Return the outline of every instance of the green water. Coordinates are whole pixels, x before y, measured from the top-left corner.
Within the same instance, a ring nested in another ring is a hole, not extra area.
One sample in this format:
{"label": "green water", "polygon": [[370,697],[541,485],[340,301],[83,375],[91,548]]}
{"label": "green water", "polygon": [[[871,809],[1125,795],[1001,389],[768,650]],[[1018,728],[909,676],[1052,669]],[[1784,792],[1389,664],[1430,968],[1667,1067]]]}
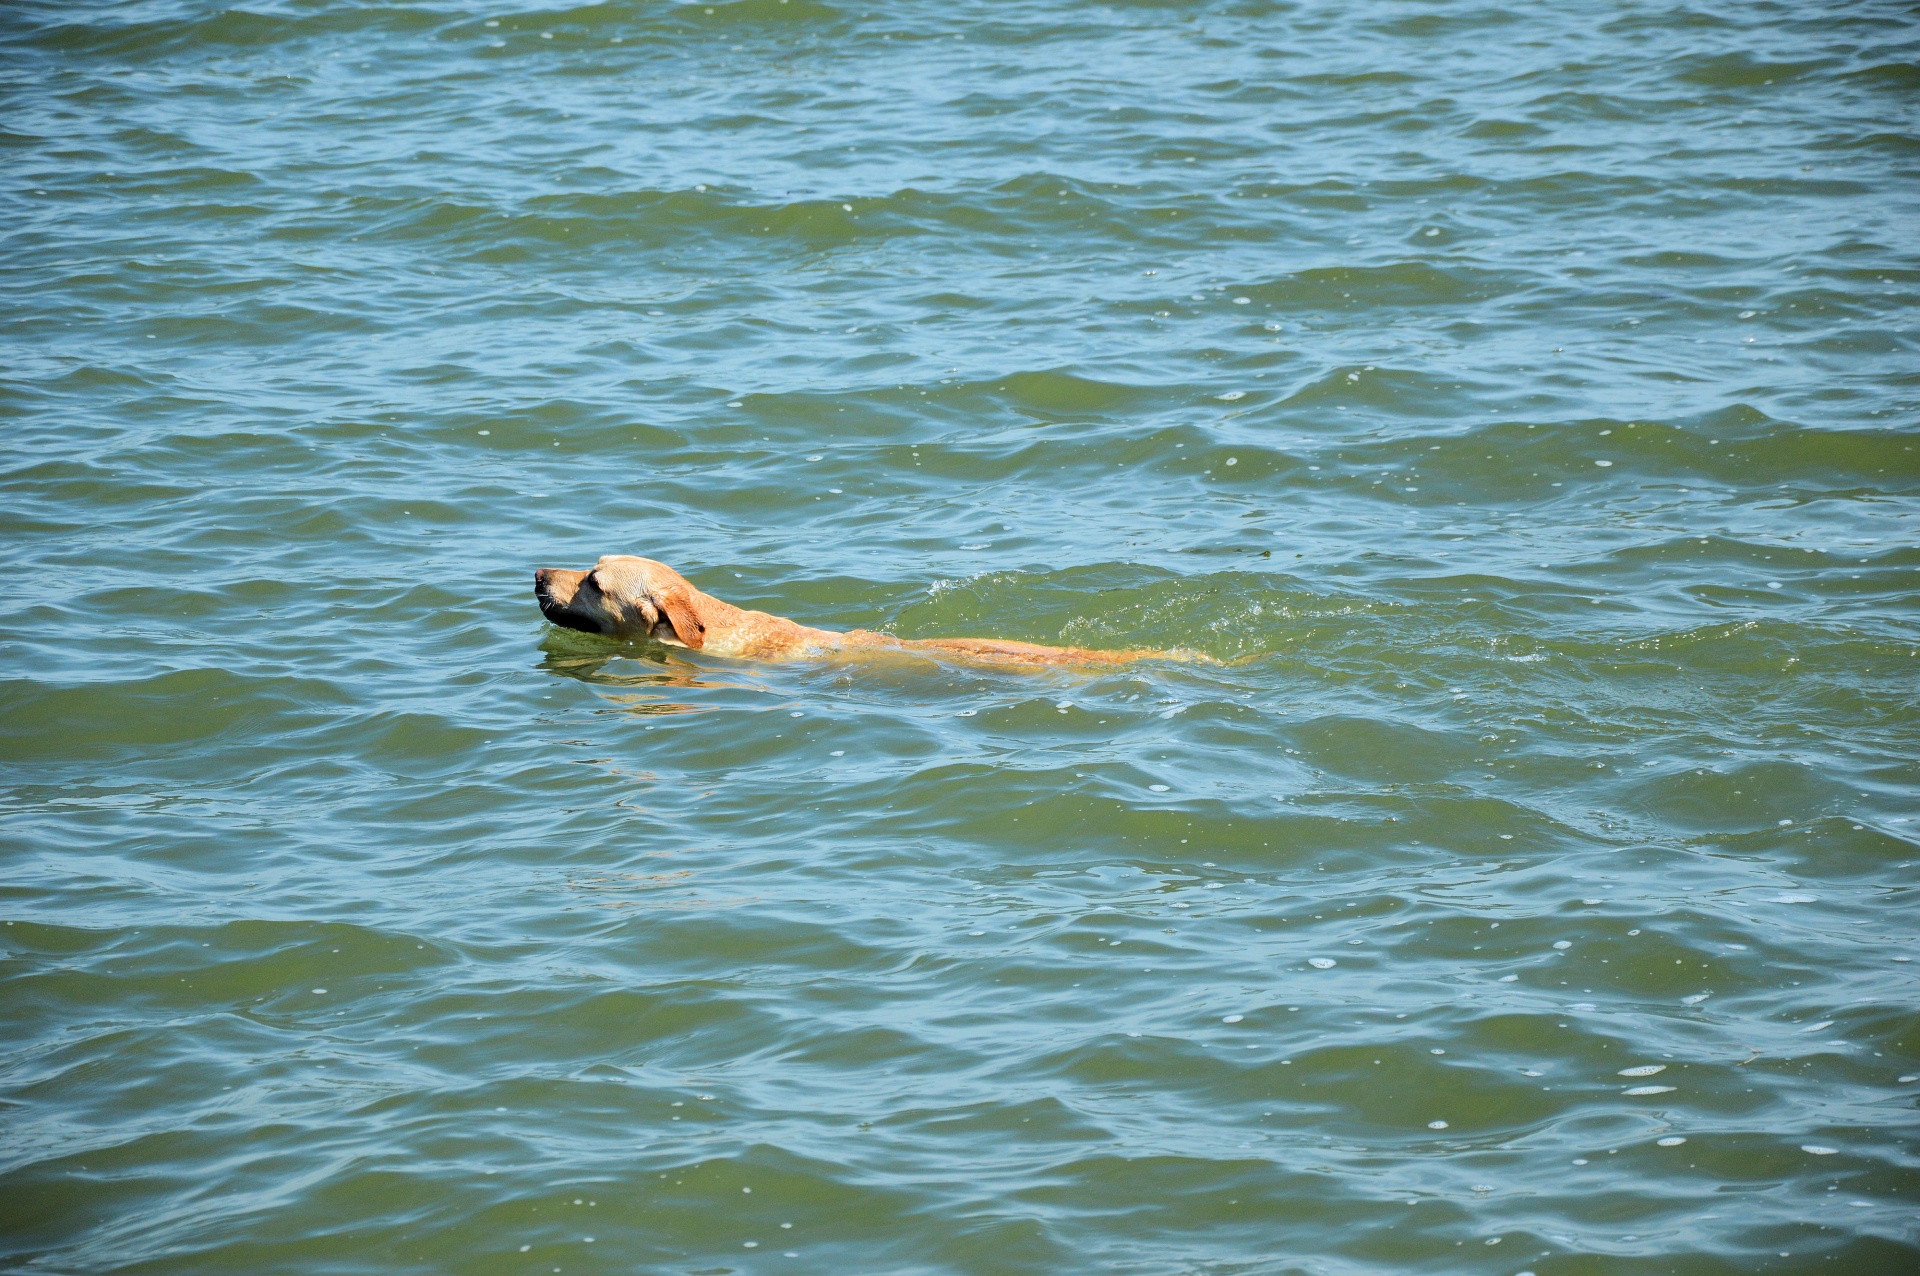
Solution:
{"label": "green water", "polygon": [[[29,1273],[1227,1273],[1599,1276],[1920,1272],[1920,910],[1919,18],[1896,3],[1143,2],[550,4],[26,0],[0,8],[0,536],[14,569],[0,621],[0,1269]],[[1203,650],[1220,661],[1092,675],[894,663],[755,665],[550,629],[534,609],[530,573],[611,552],[659,557],[719,596],[825,627]]]}

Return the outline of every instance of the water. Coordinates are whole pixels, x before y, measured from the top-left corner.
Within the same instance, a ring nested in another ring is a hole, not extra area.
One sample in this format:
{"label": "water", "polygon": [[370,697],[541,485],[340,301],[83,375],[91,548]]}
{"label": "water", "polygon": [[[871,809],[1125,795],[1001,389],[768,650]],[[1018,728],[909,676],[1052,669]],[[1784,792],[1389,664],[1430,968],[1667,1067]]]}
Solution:
{"label": "water", "polygon": [[[609,3],[529,9],[303,0],[231,8],[159,1],[4,9],[4,535],[17,583],[5,600],[0,1252],[16,1272],[1889,1273],[1920,1270],[1920,924],[1920,664],[1913,14],[1896,4],[980,3]],[[892,663],[744,664],[548,629],[532,606],[530,572],[618,551],[657,556],[724,598],[829,627],[1204,650],[1222,662],[1094,675]]]}

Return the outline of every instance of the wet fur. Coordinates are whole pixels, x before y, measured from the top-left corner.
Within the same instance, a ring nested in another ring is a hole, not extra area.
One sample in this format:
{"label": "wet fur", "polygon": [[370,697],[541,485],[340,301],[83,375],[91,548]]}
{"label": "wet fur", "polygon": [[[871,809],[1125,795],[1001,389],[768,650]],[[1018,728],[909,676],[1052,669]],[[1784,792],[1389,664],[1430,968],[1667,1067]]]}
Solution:
{"label": "wet fur", "polygon": [[862,629],[840,632],[809,627],[769,613],[741,609],[701,591],[674,570],[654,560],[628,555],[607,555],[586,572],[546,567],[535,572],[535,595],[544,616],[555,625],[620,638],[645,638],[721,656],[766,660],[787,660],[818,657],[849,651],[917,651],[978,663],[1032,666],[1117,666],[1146,658],[1190,659],[1181,653],[1146,650],[1108,651],[989,639],[903,639]]}

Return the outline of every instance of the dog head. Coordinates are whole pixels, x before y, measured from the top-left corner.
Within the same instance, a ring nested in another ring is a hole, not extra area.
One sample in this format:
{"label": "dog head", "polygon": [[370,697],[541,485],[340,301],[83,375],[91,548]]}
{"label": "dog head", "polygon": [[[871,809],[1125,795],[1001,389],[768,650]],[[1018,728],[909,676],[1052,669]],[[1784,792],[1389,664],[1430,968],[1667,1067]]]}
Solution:
{"label": "dog head", "polygon": [[654,560],[626,555],[607,555],[586,571],[549,568],[537,569],[534,578],[536,599],[547,620],[566,628],[624,638],[648,638],[696,649],[704,647],[706,626],[699,616],[698,592],[677,572]]}

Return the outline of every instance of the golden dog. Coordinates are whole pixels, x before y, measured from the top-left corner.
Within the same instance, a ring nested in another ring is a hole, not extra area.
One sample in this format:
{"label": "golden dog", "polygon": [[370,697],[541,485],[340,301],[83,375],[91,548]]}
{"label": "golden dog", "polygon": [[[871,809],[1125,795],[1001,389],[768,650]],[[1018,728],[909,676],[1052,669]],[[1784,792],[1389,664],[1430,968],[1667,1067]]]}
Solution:
{"label": "golden dog", "polygon": [[620,638],[645,638],[725,657],[778,660],[824,656],[849,650],[895,650],[929,652],[980,663],[1016,665],[1119,665],[1145,658],[1189,659],[1181,653],[1144,650],[1106,651],[987,639],[904,639],[864,630],[837,632],[804,626],[785,618],[735,607],[701,591],[674,570],[654,560],[628,555],[607,555],[586,571],[546,568],[535,571],[535,597],[545,617],[558,626]]}

